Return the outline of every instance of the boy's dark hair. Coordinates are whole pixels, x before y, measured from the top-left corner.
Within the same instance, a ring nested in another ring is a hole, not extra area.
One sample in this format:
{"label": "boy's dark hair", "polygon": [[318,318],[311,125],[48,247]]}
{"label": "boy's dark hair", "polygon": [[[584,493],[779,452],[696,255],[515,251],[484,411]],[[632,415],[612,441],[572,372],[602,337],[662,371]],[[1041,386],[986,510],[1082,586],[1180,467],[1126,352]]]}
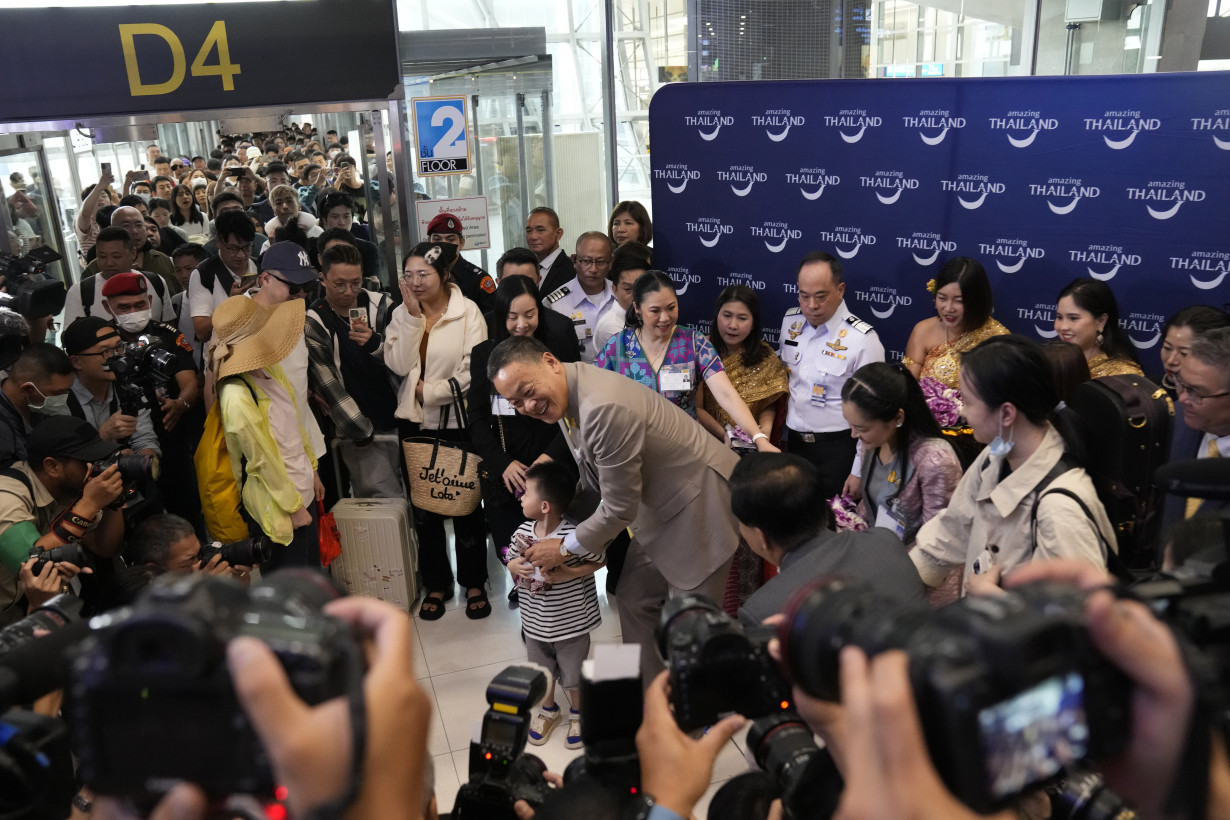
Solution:
{"label": "boy's dark hair", "polygon": [[550,504],[553,510],[561,514],[571,503],[575,494],[576,482],[570,471],[564,466],[555,462],[541,462],[531,466],[527,471],[525,476],[527,483],[532,480],[537,482],[540,495]]}

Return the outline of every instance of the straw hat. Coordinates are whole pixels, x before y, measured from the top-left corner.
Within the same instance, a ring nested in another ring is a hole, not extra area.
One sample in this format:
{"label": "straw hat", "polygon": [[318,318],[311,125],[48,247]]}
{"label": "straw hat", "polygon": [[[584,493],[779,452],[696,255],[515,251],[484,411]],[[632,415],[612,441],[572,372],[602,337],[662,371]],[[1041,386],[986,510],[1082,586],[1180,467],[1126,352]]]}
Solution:
{"label": "straw hat", "polygon": [[229,297],[218,306],[213,315],[213,324],[217,340],[211,347],[209,353],[215,378],[219,379],[279,363],[286,358],[304,336],[305,306],[303,300],[293,299],[273,307],[266,307],[243,295]]}

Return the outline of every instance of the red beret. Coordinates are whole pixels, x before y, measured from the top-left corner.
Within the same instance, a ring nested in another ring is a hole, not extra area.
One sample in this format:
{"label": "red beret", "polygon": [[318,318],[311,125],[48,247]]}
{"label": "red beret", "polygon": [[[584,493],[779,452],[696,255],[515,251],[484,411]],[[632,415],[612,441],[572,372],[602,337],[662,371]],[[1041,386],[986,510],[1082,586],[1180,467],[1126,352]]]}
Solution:
{"label": "red beret", "polygon": [[105,281],[102,287],[102,296],[109,297],[124,295],[138,295],[145,294],[149,288],[146,278],[142,273],[134,272],[126,272],[113,275]]}
{"label": "red beret", "polygon": [[461,236],[463,232],[460,220],[452,214],[446,213],[440,213],[432,219],[428,226],[427,231],[428,234],[455,234]]}

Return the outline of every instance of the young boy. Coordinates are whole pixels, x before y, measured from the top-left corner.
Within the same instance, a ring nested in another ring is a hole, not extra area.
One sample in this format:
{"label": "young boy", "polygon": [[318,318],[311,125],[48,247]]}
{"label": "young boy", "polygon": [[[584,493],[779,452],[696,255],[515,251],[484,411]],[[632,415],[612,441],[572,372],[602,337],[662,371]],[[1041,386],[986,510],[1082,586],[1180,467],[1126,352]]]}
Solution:
{"label": "young boy", "polygon": [[581,666],[588,654],[590,643],[589,633],[601,623],[594,574],[604,560],[604,556],[585,554],[571,557],[561,566],[544,575],[521,555],[539,540],[564,537],[575,529],[575,523],[564,520],[563,512],[572,500],[576,484],[566,468],[552,461],[531,466],[525,476],[525,492],[521,500],[523,514],[530,518],[517,529],[508,553],[508,568],[520,590],[519,601],[528,659],[551,672],[544,704],[531,722],[528,740],[533,745],[543,745],[562,716],[554,697],[556,676],[567,693],[571,706],[565,745],[569,750],[582,747],[579,717]]}

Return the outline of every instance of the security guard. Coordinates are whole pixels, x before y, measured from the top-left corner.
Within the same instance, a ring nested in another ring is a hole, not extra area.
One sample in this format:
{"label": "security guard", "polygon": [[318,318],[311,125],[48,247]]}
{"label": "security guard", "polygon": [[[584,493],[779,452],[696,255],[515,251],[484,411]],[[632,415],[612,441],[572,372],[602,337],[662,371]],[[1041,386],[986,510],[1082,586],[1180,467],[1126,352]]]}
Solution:
{"label": "security guard", "polygon": [[581,361],[592,364],[598,352],[594,344],[594,331],[600,319],[610,311],[620,309],[607,274],[612,264],[613,250],[612,242],[605,233],[595,231],[582,234],[577,241],[576,277],[542,299],[547,306],[569,318],[573,324],[581,350]]}
{"label": "security guard", "polygon": [[856,463],[857,449],[841,410],[841,391],[845,382],[861,365],[884,360],[884,348],[873,328],[850,313],[845,304],[841,261],[828,253],[817,251],[806,256],[801,262],[797,278],[799,306],[786,312],[780,336],[780,357],[790,371],[790,391],[787,416],[787,451],[801,456],[815,464],[820,473],[825,499],[840,494],[848,478],[857,483],[860,470]]}
{"label": "security guard", "polygon": [[429,224],[427,229],[428,241],[435,243],[446,242],[457,247],[458,252],[450,272],[451,277],[461,290],[464,296],[477,304],[481,312],[488,313],[494,309],[493,295],[497,285],[492,277],[481,268],[461,256],[460,251],[465,248],[465,239],[461,222],[455,215],[443,212],[436,215]]}

